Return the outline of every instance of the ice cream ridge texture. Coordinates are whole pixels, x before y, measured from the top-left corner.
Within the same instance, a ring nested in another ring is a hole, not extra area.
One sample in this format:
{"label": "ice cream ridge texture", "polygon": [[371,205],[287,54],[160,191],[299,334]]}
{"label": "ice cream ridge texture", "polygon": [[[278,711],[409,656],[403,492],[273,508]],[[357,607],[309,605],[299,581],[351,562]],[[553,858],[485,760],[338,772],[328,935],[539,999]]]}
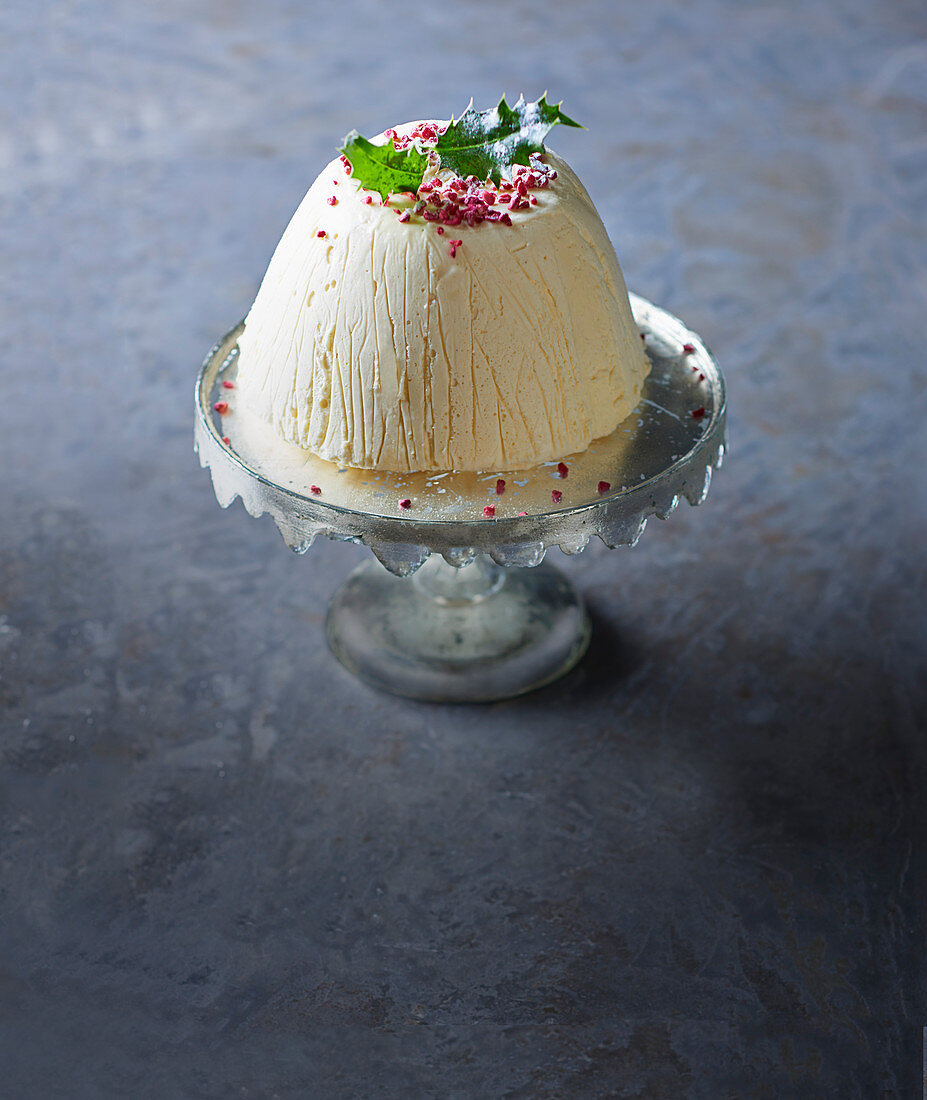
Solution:
{"label": "ice cream ridge texture", "polygon": [[[586,449],[592,440],[610,434],[638,403],[649,367],[614,250],[590,197],[568,164],[540,144],[519,156],[527,163],[498,164],[526,130],[516,118],[522,132],[479,162],[491,171],[463,176],[438,149],[452,122],[417,122],[388,130],[371,141],[346,141],[345,152],[326,166],[309,189],[278,244],[239,338],[238,398],[286,440],[343,466],[389,471],[518,470]],[[394,190],[380,180],[415,180],[406,190]],[[408,175],[405,160],[424,166],[419,181]],[[368,168],[370,158],[382,158],[383,171]]]}

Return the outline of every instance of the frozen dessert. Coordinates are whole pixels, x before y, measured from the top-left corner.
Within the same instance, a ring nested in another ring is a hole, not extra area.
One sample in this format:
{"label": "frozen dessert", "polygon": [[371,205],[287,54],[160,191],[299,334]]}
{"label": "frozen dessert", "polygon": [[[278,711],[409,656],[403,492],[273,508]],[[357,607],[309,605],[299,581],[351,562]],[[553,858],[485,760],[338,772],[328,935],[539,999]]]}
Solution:
{"label": "frozen dessert", "polygon": [[238,399],[270,424],[281,438],[343,466],[394,471],[520,469],[585,449],[592,440],[611,433],[636,405],[649,368],[615,253],[591,199],[569,166],[534,138],[555,109],[544,101],[464,114],[458,122],[418,122],[386,131],[370,142],[350,134],[343,154],[324,167],[304,198],[276,248],[239,340]]}

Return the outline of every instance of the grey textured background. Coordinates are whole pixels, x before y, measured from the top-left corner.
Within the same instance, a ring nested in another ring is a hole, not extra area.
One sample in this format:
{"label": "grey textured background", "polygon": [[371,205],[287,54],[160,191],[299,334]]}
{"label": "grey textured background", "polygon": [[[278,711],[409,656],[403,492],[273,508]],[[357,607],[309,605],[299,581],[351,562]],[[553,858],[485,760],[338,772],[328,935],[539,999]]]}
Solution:
{"label": "grey textured background", "polygon": [[[7,1],[0,10],[0,362],[0,637],[2,724],[0,887],[0,1077],[10,1098],[439,1097],[908,1097],[917,1095],[924,1007],[925,441],[927,434],[927,12],[920,0],[880,2],[423,3],[61,2]],[[589,551],[562,564],[586,595],[597,622],[592,653],[568,679],[530,698],[479,709],[433,707],[378,696],[352,680],[329,656],[320,630],[329,594],[366,551],[326,542],[301,560],[287,552],[269,521],[219,509],[191,451],[192,383],[203,353],[245,313],[280,231],[334,144],[353,125],[363,131],[545,88],[589,129],[554,135],[596,199],[632,287],[702,331],[728,373],[733,451],[705,506],[652,524],[634,552]]]}

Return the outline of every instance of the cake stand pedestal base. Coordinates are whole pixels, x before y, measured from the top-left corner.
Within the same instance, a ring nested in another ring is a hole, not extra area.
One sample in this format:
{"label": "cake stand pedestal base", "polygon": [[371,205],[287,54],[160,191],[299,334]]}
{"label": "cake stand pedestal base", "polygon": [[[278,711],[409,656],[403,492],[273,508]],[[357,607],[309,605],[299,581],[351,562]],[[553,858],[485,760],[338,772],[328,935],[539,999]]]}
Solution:
{"label": "cake stand pedestal base", "polygon": [[378,689],[421,700],[451,703],[489,702],[519,695],[554,681],[578,663],[589,645],[590,627],[587,611],[574,587],[560,571],[546,563],[530,569],[502,569],[484,555],[460,569],[434,555],[410,578],[394,577],[373,560],[357,568],[334,595],[328,612],[327,631],[331,649],[345,667]]}

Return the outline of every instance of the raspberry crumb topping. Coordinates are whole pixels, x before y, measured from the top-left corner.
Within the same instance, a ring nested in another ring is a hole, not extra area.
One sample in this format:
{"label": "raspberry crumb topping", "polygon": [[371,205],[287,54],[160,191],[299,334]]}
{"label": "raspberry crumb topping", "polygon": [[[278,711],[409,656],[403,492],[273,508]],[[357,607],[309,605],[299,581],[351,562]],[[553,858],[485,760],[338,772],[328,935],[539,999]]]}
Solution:
{"label": "raspberry crumb topping", "polygon": [[495,514],[495,505],[487,505],[483,507],[483,516],[487,518],[492,518]]}
{"label": "raspberry crumb topping", "polygon": [[[427,222],[436,222],[446,226],[466,225],[472,228],[485,222],[512,226],[510,213],[497,208],[504,205],[512,212],[527,210],[539,202],[532,192],[548,188],[558,174],[548,167],[542,154],[532,152],[529,165],[511,165],[512,180],[502,180],[497,187],[490,179],[479,180],[474,174],[463,178],[453,175],[435,176],[419,185],[417,193],[407,192],[392,194],[383,202],[388,206],[393,199],[401,206],[406,200],[414,204],[413,214]],[[395,130],[384,131],[397,151],[404,151],[414,142],[425,152],[431,152],[435,164],[434,148],[442,129],[420,124],[407,135],[398,135]]]}
{"label": "raspberry crumb topping", "polygon": [[406,510],[411,508],[411,501],[409,498],[405,498],[398,501],[398,507],[401,509]]}
{"label": "raspberry crumb topping", "polygon": [[495,489],[496,495],[501,495],[505,492],[506,483],[504,479],[498,479],[496,483]]}
{"label": "raspberry crumb topping", "polygon": [[551,493],[551,496],[553,503],[560,503],[562,499],[562,491],[554,489]]}

